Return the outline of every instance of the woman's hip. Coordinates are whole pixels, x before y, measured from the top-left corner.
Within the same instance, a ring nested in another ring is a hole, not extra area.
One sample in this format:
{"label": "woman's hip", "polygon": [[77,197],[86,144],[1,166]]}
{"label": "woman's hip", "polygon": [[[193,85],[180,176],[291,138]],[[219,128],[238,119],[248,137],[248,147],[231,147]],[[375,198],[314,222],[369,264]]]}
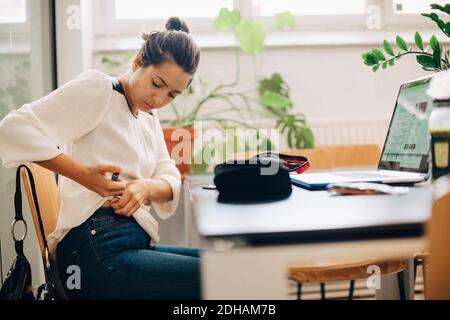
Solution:
{"label": "woman's hip", "polygon": [[101,207],[88,219],[81,225],[71,230],[58,245],[57,250],[57,255],[59,261],[76,250],[82,256],[88,256],[95,259],[99,262],[103,262],[124,251],[133,250],[148,249],[150,245],[150,238],[134,219],[122,216],[116,215],[112,208],[105,208]]}

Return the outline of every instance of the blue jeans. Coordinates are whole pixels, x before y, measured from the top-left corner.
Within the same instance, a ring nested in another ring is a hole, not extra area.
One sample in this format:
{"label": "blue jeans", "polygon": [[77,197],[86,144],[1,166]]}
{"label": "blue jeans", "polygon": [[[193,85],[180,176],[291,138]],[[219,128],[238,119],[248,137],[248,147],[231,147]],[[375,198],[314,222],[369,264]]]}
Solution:
{"label": "blue jeans", "polygon": [[[150,248],[150,238],[134,219],[116,215],[112,208],[100,208],[83,224],[71,230],[58,245],[56,254],[59,273],[63,285],[70,298],[76,299],[201,299],[199,249],[164,246],[157,245]],[[70,266],[79,267],[81,289],[77,287],[76,268]]]}

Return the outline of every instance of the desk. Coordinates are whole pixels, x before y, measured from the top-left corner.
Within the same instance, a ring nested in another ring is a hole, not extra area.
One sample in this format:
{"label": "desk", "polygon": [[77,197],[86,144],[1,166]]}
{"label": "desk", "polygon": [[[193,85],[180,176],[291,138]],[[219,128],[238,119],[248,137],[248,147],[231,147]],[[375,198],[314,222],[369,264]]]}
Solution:
{"label": "desk", "polygon": [[[431,187],[426,185],[412,188],[407,196],[368,196],[332,197],[325,191],[309,191],[295,187],[290,198],[279,202],[251,205],[235,205],[221,204],[216,201],[217,194],[213,191],[201,189],[201,185],[209,182],[206,177],[199,181],[187,181],[190,195],[189,199],[194,222],[200,235],[207,238],[246,239],[253,243],[259,237],[264,238],[265,246],[248,246],[225,252],[205,251],[202,261],[202,280],[204,299],[287,299],[286,284],[287,267],[291,264],[310,266],[328,263],[340,263],[398,256],[409,257],[425,248],[425,241],[421,235],[416,233],[417,227],[423,225],[429,218],[431,211]],[[404,224],[405,229],[395,228],[401,231],[400,238],[391,232],[383,233],[383,228],[397,227]],[[367,239],[362,239],[368,223],[377,226]],[[270,245],[268,240],[278,243],[280,238],[290,240],[291,244],[277,245]],[[319,229],[329,230],[324,243],[320,238],[320,233],[313,231]],[[303,244],[292,243],[295,238]],[[357,231],[352,239],[352,229]],[[390,238],[383,238],[386,234]]]}

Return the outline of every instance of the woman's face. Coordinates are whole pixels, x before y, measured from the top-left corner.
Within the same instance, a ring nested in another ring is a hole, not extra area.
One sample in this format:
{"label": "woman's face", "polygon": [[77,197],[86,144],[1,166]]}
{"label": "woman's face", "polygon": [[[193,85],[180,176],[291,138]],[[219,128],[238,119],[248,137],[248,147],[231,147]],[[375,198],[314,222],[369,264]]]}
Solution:
{"label": "woman's face", "polygon": [[133,72],[128,80],[128,93],[131,99],[131,103],[135,112],[138,110],[145,112],[160,108],[170,103],[174,98],[185,90],[192,80],[192,76],[186,72],[171,59],[156,66],[152,65],[144,68],[141,67],[142,63],[140,58],[136,57],[133,64]]}

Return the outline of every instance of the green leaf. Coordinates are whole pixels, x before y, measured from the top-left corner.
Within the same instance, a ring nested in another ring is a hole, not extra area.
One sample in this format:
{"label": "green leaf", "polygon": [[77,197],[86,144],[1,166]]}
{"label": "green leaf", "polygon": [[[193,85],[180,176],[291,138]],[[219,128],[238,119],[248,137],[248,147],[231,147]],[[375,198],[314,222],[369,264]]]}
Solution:
{"label": "green leaf", "polygon": [[234,9],[230,12],[226,7],[220,9],[219,14],[215,21],[214,22],[214,31],[219,31],[225,29],[234,29],[239,23],[241,19],[240,13],[238,9]]}
{"label": "green leaf", "polygon": [[444,7],[438,4],[432,4],[430,5],[431,9],[435,10],[439,10],[445,13],[450,14],[450,4],[446,4]]}
{"label": "green leaf", "polygon": [[386,60],[386,58],[382,52],[378,49],[373,49],[372,52],[376,58],[380,61],[382,61]]}
{"label": "green leaf", "polygon": [[279,73],[274,73],[270,79],[267,78],[260,81],[259,84],[259,95],[263,95],[265,91],[271,91],[276,92],[280,94],[282,94],[284,81]]}
{"label": "green leaf", "polygon": [[430,46],[433,51],[434,51],[437,45],[438,45],[438,41],[436,36],[434,35],[433,35],[430,40]]}
{"label": "green leaf", "polygon": [[384,40],[383,45],[385,51],[392,56],[395,56],[394,52],[391,45],[390,44],[387,40]]}
{"label": "green leaf", "polygon": [[450,55],[450,49],[446,51],[445,54],[444,58],[446,63],[446,68],[444,69],[446,69],[450,68],[450,60],[449,62]]}
{"label": "green leaf", "polygon": [[434,68],[434,61],[433,57],[426,55],[418,55],[416,58],[417,62],[424,67],[429,68]]}
{"label": "green leaf", "polygon": [[288,147],[291,149],[293,149],[293,136],[292,136],[294,132],[291,128],[289,128],[287,137]]}
{"label": "green leaf", "polygon": [[263,47],[266,34],[266,29],[265,25],[261,22],[257,21],[241,21],[237,26],[235,30],[236,34],[241,50],[246,53],[253,55],[257,55],[261,51]]}
{"label": "green leaf", "polygon": [[405,51],[408,51],[408,48],[406,43],[404,39],[399,36],[397,36],[396,39],[397,46],[401,49]]}
{"label": "green leaf", "polygon": [[437,22],[439,20],[439,16],[435,13],[431,13],[430,16],[430,17],[432,20]]}
{"label": "green leaf", "polygon": [[367,66],[372,66],[378,64],[378,61],[374,54],[371,52],[366,52],[368,53],[364,53],[362,56],[364,64],[369,65]]}
{"label": "green leaf", "polygon": [[442,49],[441,45],[437,40],[436,46],[435,44],[435,48],[433,51],[433,56],[435,67],[441,67],[441,61]]}
{"label": "green leaf", "polygon": [[300,126],[302,127],[297,127],[295,131],[294,130],[295,145],[296,149],[309,149],[314,147],[315,142],[313,133],[309,127],[305,126]]}
{"label": "green leaf", "polygon": [[416,32],[415,35],[415,42],[418,48],[422,51],[424,51],[423,42],[423,40],[419,32]]}
{"label": "green leaf", "polygon": [[421,15],[425,17],[427,17],[431,19],[431,20],[436,22],[437,21],[439,20],[439,16],[435,13],[425,14],[427,13],[422,13]]}
{"label": "green leaf", "polygon": [[388,62],[389,66],[394,66],[395,62],[394,58],[393,60],[391,60]]}
{"label": "green leaf", "polygon": [[377,72],[380,66],[381,65],[376,65],[372,67],[372,70],[375,74]]}
{"label": "green leaf", "polygon": [[283,12],[275,15],[274,23],[274,27],[276,30],[280,30],[285,26],[286,26],[292,29],[295,28],[295,22],[296,24],[295,18],[293,14],[289,12]]}
{"label": "green leaf", "polygon": [[445,24],[445,28],[444,28],[446,33],[450,35],[450,22],[448,22]]}
{"label": "green leaf", "polygon": [[271,91],[266,91],[260,98],[262,104],[269,107],[278,109],[289,108],[292,106],[292,102],[289,98],[279,94],[279,93]]}
{"label": "green leaf", "polygon": [[105,56],[103,57],[102,58],[101,63],[106,65],[110,64],[109,65],[116,67],[120,66],[122,63],[119,61],[114,60],[109,58],[110,57]]}
{"label": "green leaf", "polygon": [[382,66],[383,69],[386,69],[388,65],[388,62],[387,61],[383,63]]}

